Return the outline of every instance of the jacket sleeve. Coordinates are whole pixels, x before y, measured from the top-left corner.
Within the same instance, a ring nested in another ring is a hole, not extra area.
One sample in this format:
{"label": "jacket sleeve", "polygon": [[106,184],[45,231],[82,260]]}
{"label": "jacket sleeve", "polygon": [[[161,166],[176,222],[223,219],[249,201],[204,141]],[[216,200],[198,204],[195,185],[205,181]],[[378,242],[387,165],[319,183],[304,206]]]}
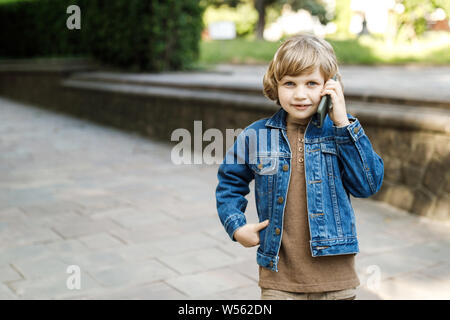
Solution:
{"label": "jacket sleeve", "polygon": [[[224,159],[218,170],[218,184],[216,190],[216,201],[217,209],[220,220],[231,239],[236,242],[233,236],[235,231],[240,227],[246,224],[246,219],[244,213],[248,202],[245,197],[250,191],[249,184],[254,178],[254,174],[247,164],[245,155],[248,154],[248,144],[242,132],[233,146],[228,150]],[[240,145],[241,141],[244,145]]]}
{"label": "jacket sleeve", "polygon": [[360,123],[359,120],[350,116],[349,119],[354,120],[351,124],[344,127],[333,127],[336,139],[338,156],[343,168],[342,177],[343,185],[354,197],[365,198],[370,196],[378,192],[382,185],[384,173],[384,163],[380,156],[374,152],[370,141]]}

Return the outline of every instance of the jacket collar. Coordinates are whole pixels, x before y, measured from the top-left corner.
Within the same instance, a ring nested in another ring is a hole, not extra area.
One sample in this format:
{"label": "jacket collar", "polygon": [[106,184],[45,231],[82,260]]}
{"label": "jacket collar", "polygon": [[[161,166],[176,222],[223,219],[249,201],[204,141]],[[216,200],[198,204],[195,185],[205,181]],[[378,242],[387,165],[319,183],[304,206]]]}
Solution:
{"label": "jacket collar", "polygon": [[[266,121],[265,126],[268,127],[277,128],[281,129],[286,130],[286,119],[287,113],[281,106],[280,109],[270,118]],[[317,113],[311,117],[310,122],[311,123],[317,126],[318,124],[318,118]]]}

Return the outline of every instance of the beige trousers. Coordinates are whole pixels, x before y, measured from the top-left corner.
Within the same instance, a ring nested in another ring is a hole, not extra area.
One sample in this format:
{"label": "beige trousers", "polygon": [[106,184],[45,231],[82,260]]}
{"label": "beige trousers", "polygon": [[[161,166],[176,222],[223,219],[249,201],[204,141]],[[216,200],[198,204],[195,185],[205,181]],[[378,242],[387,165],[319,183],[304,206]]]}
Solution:
{"label": "beige trousers", "polygon": [[356,297],[356,288],[333,291],[314,293],[305,293],[289,292],[271,289],[267,289],[261,288],[261,300],[354,300]]}

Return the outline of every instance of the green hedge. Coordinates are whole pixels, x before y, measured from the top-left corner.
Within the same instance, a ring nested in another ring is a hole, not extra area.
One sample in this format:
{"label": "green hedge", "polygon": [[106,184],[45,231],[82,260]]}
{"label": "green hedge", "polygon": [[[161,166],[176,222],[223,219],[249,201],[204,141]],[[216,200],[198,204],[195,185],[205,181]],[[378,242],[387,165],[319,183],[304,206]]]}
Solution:
{"label": "green hedge", "polygon": [[[21,58],[57,56],[75,56],[79,55],[90,56],[106,64],[143,71],[157,71],[183,69],[198,60],[203,10],[198,0],[59,0],[31,0],[0,5],[0,58]],[[65,22],[69,16],[66,12],[67,7],[74,4],[81,8],[81,30],[68,30]]]}

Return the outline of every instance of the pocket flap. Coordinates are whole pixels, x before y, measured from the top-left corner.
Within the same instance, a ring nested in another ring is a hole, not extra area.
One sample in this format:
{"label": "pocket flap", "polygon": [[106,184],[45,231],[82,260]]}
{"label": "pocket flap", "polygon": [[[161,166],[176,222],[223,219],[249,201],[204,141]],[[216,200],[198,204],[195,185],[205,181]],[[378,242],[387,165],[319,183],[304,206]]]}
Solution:
{"label": "pocket flap", "polygon": [[321,143],[321,150],[323,153],[327,153],[337,155],[336,145],[333,141],[332,143],[328,142],[326,143]]}
{"label": "pocket flap", "polygon": [[276,173],[278,169],[279,158],[278,157],[270,156],[257,156],[254,160],[250,165],[251,169],[257,174],[262,175],[272,175]]}

